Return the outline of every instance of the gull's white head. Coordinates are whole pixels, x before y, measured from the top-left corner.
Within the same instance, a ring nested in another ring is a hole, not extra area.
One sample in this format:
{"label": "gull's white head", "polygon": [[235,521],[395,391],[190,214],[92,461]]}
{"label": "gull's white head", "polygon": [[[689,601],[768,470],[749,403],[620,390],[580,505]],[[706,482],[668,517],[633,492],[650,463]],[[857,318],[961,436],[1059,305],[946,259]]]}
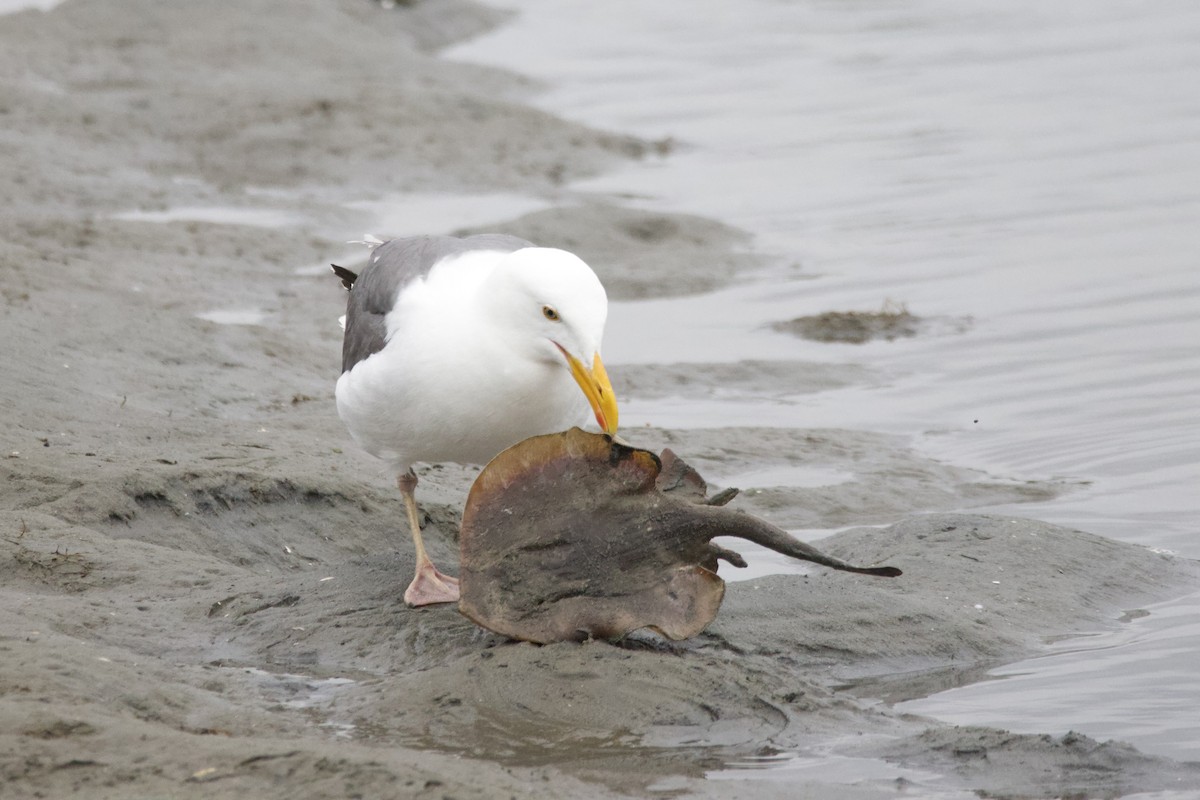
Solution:
{"label": "gull's white head", "polygon": [[483,287],[488,294],[485,301],[520,348],[531,357],[567,369],[583,391],[602,430],[612,434],[617,430],[618,412],[615,397],[600,355],[600,350],[607,313],[607,295],[601,283],[590,267],[575,255],[561,249],[532,247],[511,252],[500,262]]}

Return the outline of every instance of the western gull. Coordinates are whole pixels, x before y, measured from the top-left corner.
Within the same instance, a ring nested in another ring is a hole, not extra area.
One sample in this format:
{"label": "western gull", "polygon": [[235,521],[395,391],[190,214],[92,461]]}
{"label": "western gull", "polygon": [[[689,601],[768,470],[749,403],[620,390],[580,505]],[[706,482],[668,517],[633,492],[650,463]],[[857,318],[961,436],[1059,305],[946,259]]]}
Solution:
{"label": "western gull", "polygon": [[428,236],[366,241],[375,246],[361,275],[334,264],[334,271],[349,291],[343,346],[342,373],[336,384],[336,406],[353,439],[366,451],[384,460],[396,473],[416,551],[416,572],[403,597],[410,607],[458,600],[458,580],[436,570],[423,545],[415,496],[415,462],[483,464],[509,446],[535,435],[559,431],[584,422],[589,406],[600,428],[609,434],[617,430],[617,404],[599,352],[608,308],[605,290],[589,265],[565,250],[538,247],[514,236],[488,234],[465,237]]}

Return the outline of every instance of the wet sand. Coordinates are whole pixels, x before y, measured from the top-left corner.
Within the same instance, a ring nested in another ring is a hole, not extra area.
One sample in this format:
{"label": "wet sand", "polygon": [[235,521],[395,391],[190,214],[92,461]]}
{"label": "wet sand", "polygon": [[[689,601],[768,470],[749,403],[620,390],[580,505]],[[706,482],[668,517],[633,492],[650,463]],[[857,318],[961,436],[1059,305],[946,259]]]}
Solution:
{"label": "wet sand", "polygon": [[[539,647],[502,641],[447,609],[407,610],[400,597],[412,565],[397,492],[380,464],[355,449],[333,411],[343,290],[317,266],[343,258],[362,221],[345,204],[407,191],[511,192],[543,198],[555,206],[495,227],[580,251],[618,298],[658,297],[719,287],[756,263],[745,236],[715,220],[637,212],[569,196],[562,184],[632,158],[662,158],[668,146],[562,122],[519,103],[533,87],[519,77],[437,61],[435,48],[502,21],[499,13],[459,2],[386,10],[369,3],[267,5],[247,2],[215,14],[197,5],[69,1],[50,12],[0,16],[6,156],[0,163],[0,271],[4,481],[0,482],[0,771],[6,796],[419,797],[794,796],[805,788],[827,797],[890,797],[903,789],[1026,797],[1200,788],[1200,766],[1146,756],[1122,744],[965,729],[890,711],[886,704],[975,679],[988,667],[1034,652],[1050,639],[1118,621],[1140,605],[1181,594],[1200,580],[1196,563],[1031,520],[943,512],[1050,497],[1071,487],[991,475],[918,456],[899,438],[864,431],[749,428],[626,431],[636,445],[673,448],[714,481],[766,467],[838,469],[853,479],[818,487],[747,486],[738,506],[793,529],[861,526],[822,540],[821,549],[851,561],[899,565],[906,575],[892,582],[819,570],[731,583],[718,620],[699,638],[670,645],[646,633],[627,642]],[[823,389],[862,380],[860,367],[769,363],[710,368],[700,363],[612,368],[619,390],[630,396]],[[706,780],[705,775],[782,752],[836,754],[895,771],[853,783],[806,775],[790,782]],[[458,512],[475,470],[450,466],[424,470],[421,489],[435,558],[453,565]],[[123,212],[229,208],[272,211],[291,225],[231,224],[113,217]],[[219,324],[210,312],[232,310],[247,324]]]}

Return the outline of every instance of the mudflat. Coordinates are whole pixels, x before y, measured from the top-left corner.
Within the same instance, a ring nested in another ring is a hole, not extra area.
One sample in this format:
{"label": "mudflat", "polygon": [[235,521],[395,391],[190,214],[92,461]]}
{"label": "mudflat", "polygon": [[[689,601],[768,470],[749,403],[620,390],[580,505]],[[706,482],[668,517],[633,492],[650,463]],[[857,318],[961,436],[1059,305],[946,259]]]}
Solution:
{"label": "mudflat", "polygon": [[[1052,496],[1064,486],[1002,479],[923,458],[898,438],[858,430],[638,429],[625,437],[654,451],[668,445],[707,476],[798,465],[840,470],[854,479],[824,487],[750,487],[734,504],[784,527],[856,527],[821,541],[820,549],[850,562],[895,564],[905,575],[890,581],[820,570],[730,583],[714,624],[681,644],[643,633],[619,643],[520,645],[481,630],[449,607],[409,610],[400,598],[412,566],[398,493],[382,466],[355,449],[333,409],[344,293],[324,265],[361,252],[343,244],[362,233],[354,202],[405,192],[509,192],[546,198],[551,207],[497,228],[576,250],[595,267],[615,298],[655,297],[722,286],[754,263],[741,234],[718,221],[640,212],[593,200],[563,202],[563,184],[628,159],[669,157],[667,145],[567,123],[521,104],[522,78],[437,60],[437,47],[503,22],[502,13],[458,1],[387,9],[366,2],[239,3],[216,12],[196,4],[70,0],[50,11],[0,16],[4,158],[0,160],[0,409],[0,773],[4,797],[491,797],[760,796],[889,797],[905,786],[965,796],[1112,796],[1135,791],[1200,788],[1200,765],[1155,758],[1118,743],[957,727],[890,711],[886,703],[956,685],[1078,629],[1112,624],[1138,605],[1180,594],[1200,580],[1196,563],[1029,519],[965,514],[962,509]],[[739,365],[668,364],[611,371],[624,394],[817,391],[863,378],[855,366],[750,363]],[[789,784],[706,779],[730,764],[786,752],[819,752],[868,761],[886,774],[850,783],[807,775]],[[429,542],[439,564],[454,565],[459,514],[476,469],[429,466],[420,475]]]}

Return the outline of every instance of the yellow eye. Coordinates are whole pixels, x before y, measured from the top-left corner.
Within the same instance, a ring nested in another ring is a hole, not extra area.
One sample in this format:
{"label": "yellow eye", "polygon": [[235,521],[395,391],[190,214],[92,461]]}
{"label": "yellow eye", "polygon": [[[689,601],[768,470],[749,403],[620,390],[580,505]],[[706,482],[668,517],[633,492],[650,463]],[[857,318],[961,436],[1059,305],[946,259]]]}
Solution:
{"label": "yellow eye", "polygon": [[561,320],[558,312],[551,306],[547,305],[542,307],[542,312],[546,319],[557,322]]}

